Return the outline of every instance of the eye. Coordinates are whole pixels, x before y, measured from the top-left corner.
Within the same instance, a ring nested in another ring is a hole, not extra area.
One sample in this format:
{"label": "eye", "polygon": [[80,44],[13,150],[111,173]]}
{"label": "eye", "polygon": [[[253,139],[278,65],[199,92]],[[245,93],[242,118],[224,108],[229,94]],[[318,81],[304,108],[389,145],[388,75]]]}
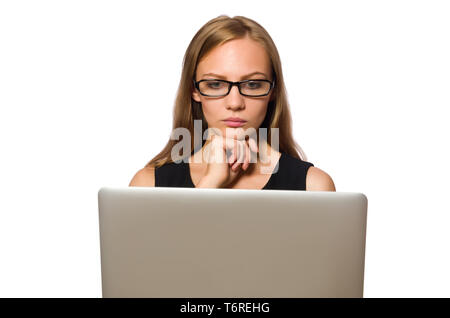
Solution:
{"label": "eye", "polygon": [[214,89],[223,88],[225,84],[224,82],[216,81],[207,81],[207,87],[210,88]]}
{"label": "eye", "polygon": [[261,83],[257,81],[250,81],[246,83],[245,83],[248,88],[253,89],[257,89],[261,88]]}

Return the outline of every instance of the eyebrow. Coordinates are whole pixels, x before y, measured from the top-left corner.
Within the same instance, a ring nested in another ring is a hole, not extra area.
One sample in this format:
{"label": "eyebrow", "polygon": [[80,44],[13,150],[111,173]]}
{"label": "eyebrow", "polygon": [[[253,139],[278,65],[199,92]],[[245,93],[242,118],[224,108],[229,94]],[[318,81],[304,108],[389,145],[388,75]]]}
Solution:
{"label": "eyebrow", "polygon": [[[263,75],[267,80],[267,75],[264,73],[256,71],[242,76],[240,79],[242,79],[250,77],[253,75]],[[218,78],[225,79],[227,78],[225,76],[213,73],[205,73],[207,74],[203,74],[202,77],[207,76],[214,76]]]}

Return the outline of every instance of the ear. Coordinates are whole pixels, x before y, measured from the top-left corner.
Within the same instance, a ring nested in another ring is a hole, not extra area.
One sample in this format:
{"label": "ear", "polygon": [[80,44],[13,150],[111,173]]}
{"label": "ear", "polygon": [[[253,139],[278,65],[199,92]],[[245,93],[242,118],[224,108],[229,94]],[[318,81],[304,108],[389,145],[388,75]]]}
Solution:
{"label": "ear", "polygon": [[192,93],[192,99],[196,100],[195,101],[200,103],[201,102],[200,97],[200,95],[196,89],[194,88],[193,92]]}

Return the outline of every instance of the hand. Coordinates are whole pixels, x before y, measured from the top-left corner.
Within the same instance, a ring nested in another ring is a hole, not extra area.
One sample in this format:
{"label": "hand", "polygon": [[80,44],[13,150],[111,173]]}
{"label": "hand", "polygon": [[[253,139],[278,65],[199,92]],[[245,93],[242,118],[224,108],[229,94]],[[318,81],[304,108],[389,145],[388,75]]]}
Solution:
{"label": "hand", "polygon": [[241,135],[237,135],[231,138],[224,137],[220,135],[213,134],[211,137],[211,142],[206,146],[204,158],[207,163],[206,173],[199,183],[197,187],[209,187],[218,188],[225,187],[231,184],[240,176],[243,171],[247,171],[250,164],[251,163],[255,162],[254,157],[259,150],[255,139],[251,137],[247,140]]}

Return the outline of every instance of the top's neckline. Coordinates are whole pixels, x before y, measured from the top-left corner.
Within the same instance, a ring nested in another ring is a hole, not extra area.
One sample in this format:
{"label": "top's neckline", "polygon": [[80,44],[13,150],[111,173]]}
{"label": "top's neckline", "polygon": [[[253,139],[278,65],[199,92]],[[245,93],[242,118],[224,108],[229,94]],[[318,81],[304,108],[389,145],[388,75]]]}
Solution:
{"label": "top's neckline", "polygon": [[[262,188],[258,190],[263,190],[268,188],[273,181],[274,179],[274,175],[273,171],[277,171],[280,169],[281,165],[282,157],[283,159],[285,155],[284,152],[280,152],[280,156],[278,160],[276,165],[272,171],[271,175],[269,179],[266,183],[263,188]],[[194,183],[193,183],[190,171],[190,167],[189,162],[185,163],[186,162],[182,161],[184,163],[187,170],[187,182],[190,187],[195,187]]]}

